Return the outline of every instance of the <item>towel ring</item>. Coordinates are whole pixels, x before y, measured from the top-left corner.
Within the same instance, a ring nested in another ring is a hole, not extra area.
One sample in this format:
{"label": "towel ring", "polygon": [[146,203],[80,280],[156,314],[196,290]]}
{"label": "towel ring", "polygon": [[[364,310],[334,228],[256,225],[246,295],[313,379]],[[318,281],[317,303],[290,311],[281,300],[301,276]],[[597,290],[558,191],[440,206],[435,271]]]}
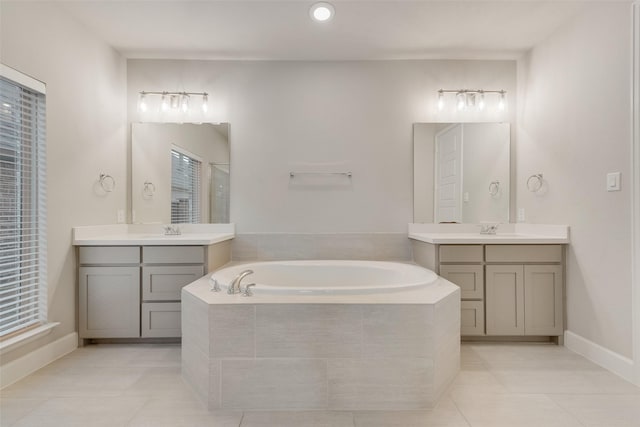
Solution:
{"label": "towel ring", "polygon": [[152,197],[156,190],[155,186],[152,182],[146,181],[144,183],[143,191],[143,195],[148,198]]}
{"label": "towel ring", "polygon": [[542,188],[543,184],[543,175],[541,174],[534,174],[529,177],[526,184],[529,191],[533,192],[537,192]]}
{"label": "towel ring", "polygon": [[499,194],[500,188],[500,182],[498,181],[492,181],[489,185],[489,193],[491,196],[495,196]]}
{"label": "towel ring", "polygon": [[99,182],[102,189],[106,192],[111,192],[114,190],[116,183],[114,179],[111,175],[102,173],[99,176]]}

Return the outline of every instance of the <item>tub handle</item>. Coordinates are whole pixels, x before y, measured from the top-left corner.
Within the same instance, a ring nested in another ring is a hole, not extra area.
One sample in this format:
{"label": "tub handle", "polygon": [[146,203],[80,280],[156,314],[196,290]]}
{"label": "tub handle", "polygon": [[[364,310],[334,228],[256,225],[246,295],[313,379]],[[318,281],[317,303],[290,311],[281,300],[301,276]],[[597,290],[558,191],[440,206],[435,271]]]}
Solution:
{"label": "tub handle", "polygon": [[210,291],[213,292],[220,292],[221,290],[220,286],[218,282],[215,278],[210,278]]}
{"label": "tub handle", "polygon": [[250,288],[256,286],[255,282],[250,284],[247,284],[242,294],[242,296],[247,297],[253,296],[253,293]]}

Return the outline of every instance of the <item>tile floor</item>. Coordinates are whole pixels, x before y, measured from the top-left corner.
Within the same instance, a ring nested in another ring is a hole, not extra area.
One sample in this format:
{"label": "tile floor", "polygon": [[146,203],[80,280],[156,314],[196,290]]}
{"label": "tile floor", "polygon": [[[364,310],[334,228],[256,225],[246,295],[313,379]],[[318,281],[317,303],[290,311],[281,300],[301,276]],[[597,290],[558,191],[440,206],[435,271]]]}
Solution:
{"label": "tile floor", "polygon": [[428,411],[375,412],[322,411],[302,412],[207,412],[180,377],[180,348],[176,345],[98,345],[81,348],[15,384],[2,390],[0,396],[0,426],[66,427],[71,426],[139,426],[290,427],[320,426],[333,427],[376,427],[505,426],[512,427],[525,426],[546,427],[599,426],[603,427],[640,426],[640,389],[562,347],[546,344],[474,344],[462,345],[461,371],[454,383],[435,409]]}

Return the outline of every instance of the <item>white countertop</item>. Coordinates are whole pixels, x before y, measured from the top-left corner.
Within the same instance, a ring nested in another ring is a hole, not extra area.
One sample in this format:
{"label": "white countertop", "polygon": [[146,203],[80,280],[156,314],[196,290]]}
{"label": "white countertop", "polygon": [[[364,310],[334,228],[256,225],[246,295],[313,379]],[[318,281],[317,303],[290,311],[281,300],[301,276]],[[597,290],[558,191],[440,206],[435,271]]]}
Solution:
{"label": "white countertop", "polygon": [[493,235],[479,234],[480,226],[475,224],[409,224],[408,237],[412,239],[434,244],[566,244],[570,243],[569,234],[569,227],[565,225],[528,224],[500,224],[497,233]]}
{"label": "white countertop", "polygon": [[146,225],[128,224],[117,224],[116,225],[73,227],[73,246],[166,246],[209,245],[233,239],[235,235],[235,224],[180,224],[181,235],[164,235],[163,225],[157,224]]}

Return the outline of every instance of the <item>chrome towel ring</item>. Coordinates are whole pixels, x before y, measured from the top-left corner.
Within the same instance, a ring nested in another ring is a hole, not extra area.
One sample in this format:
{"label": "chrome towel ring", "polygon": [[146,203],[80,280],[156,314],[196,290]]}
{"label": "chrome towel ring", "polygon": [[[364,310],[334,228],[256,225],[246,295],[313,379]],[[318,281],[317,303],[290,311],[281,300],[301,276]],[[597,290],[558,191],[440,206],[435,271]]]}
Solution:
{"label": "chrome towel ring", "polygon": [[529,191],[533,192],[537,192],[542,188],[543,184],[543,175],[541,174],[534,174],[529,177],[526,184]]}
{"label": "chrome towel ring", "polygon": [[114,179],[111,175],[102,173],[99,176],[99,180],[98,180],[101,187],[104,191],[108,193],[113,191],[115,187],[116,183]]}

